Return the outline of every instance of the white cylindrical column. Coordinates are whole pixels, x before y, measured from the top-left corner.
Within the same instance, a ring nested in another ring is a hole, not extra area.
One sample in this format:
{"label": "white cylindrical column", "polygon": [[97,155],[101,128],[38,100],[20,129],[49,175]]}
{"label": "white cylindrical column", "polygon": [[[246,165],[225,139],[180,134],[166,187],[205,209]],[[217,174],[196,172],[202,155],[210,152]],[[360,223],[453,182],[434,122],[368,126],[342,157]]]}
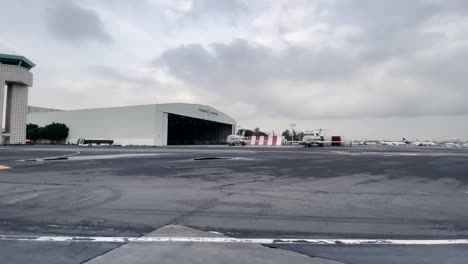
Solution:
{"label": "white cylindrical column", "polygon": [[2,77],[0,73],[0,144],[1,146],[3,143],[3,135],[2,137],[3,131],[3,118],[4,104],[5,86],[5,80],[1,78]]}
{"label": "white cylindrical column", "polygon": [[8,85],[7,98],[6,111],[6,115],[5,132],[10,134],[10,144],[24,144],[26,140],[26,128],[28,93],[28,86],[20,84],[14,83]]}

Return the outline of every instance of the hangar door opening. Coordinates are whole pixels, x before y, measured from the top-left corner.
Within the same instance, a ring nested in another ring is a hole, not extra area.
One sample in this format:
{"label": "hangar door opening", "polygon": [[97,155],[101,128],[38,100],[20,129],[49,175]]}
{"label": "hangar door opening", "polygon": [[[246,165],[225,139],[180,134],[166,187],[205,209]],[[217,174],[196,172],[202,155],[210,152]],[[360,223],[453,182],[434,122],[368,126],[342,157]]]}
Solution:
{"label": "hangar door opening", "polygon": [[228,135],[232,134],[232,125],[217,122],[194,118],[173,114],[168,113],[168,132],[167,145],[178,145],[219,144],[224,143]]}

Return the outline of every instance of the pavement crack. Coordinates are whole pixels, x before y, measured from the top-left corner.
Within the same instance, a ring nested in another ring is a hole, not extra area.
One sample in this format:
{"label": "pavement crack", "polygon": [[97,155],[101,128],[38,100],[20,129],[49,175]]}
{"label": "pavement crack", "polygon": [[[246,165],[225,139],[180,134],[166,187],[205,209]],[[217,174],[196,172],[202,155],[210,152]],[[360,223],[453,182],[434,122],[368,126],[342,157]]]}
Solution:
{"label": "pavement crack", "polygon": [[191,215],[192,215],[198,212],[198,211],[208,209],[214,206],[218,202],[220,198],[213,198],[215,199],[210,199],[206,202],[202,204],[194,209],[183,214],[175,218],[170,222],[166,225],[178,225],[180,224]]}
{"label": "pavement crack", "polygon": [[[80,263],[83,264],[88,263],[88,262],[97,258],[104,255],[109,253],[120,248],[125,245],[129,243],[130,242],[125,242],[127,243],[122,243],[116,247],[101,253],[101,254],[92,257],[87,259]],[[141,235],[140,237],[142,237]]]}
{"label": "pavement crack", "polygon": [[260,244],[261,246],[272,249],[284,251],[288,251],[293,252],[300,255],[305,256],[309,258],[317,260],[318,259],[322,260],[331,261],[326,263],[327,264],[351,264],[349,263],[343,262],[340,260],[333,259],[329,258],[325,258],[321,256],[311,256],[298,251],[293,250],[289,249],[281,248],[274,245],[264,244]]}

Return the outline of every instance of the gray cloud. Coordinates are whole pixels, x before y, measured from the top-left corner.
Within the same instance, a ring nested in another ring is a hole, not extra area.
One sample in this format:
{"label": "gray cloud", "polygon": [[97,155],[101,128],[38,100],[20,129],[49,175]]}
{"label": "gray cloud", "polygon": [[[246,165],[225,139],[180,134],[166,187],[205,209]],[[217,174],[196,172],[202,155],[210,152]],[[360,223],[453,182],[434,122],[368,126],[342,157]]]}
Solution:
{"label": "gray cloud", "polygon": [[468,2],[461,0],[439,1],[413,0],[415,1],[397,0],[388,1],[384,0],[367,1],[351,0],[352,1],[337,2],[330,6],[326,6],[332,10],[331,15],[327,17],[327,21],[336,25],[345,24],[355,25],[361,28],[366,33],[360,38],[354,40],[353,44],[364,48],[365,52],[362,58],[371,61],[387,60],[392,57],[404,57],[423,48],[430,48],[440,40],[441,36],[436,34],[428,34],[420,30],[431,18],[447,15],[466,15],[468,12]]}
{"label": "gray cloud", "polygon": [[[62,109],[80,109],[80,108],[128,105],[149,104],[161,102],[166,102],[171,96],[174,97],[183,92],[177,87],[161,84],[158,80],[154,78],[151,72],[140,71],[139,69],[128,68],[124,69],[103,65],[89,65],[81,67],[60,67],[61,72],[60,76],[48,76],[44,75],[42,69],[36,69],[35,75],[40,77],[39,81],[49,84],[46,86],[35,87],[31,89],[33,99],[43,93],[54,94],[55,107]],[[36,104],[43,105],[41,102]]]}
{"label": "gray cloud", "polygon": [[[281,129],[296,119],[317,128],[322,121],[325,127],[346,127],[344,134],[376,134],[375,126],[393,126],[392,135],[399,131],[406,134],[408,125],[435,121],[421,129],[411,128],[415,135],[431,129],[434,135],[446,136],[438,127],[442,122],[460,135],[466,135],[466,126],[457,125],[468,115],[467,69],[465,60],[468,56],[468,2],[464,0],[380,0],[364,1],[294,0],[257,1],[237,0],[182,0],[115,1],[97,0],[40,0],[34,1],[19,0],[2,3],[10,11],[0,17],[0,43],[32,59],[38,66],[34,68],[35,84],[30,97],[33,104],[61,108],[79,108],[149,103],[182,102],[209,104],[231,115],[244,125]],[[28,20],[15,19],[18,13],[27,15]],[[81,45],[89,43],[113,44],[109,45]],[[391,130],[381,128],[379,135]]]}
{"label": "gray cloud", "polygon": [[[209,91],[212,96],[227,102],[245,102],[255,106],[262,114],[286,117],[313,118],[350,118],[404,116],[402,117],[433,115],[457,115],[468,114],[468,106],[466,102],[468,91],[465,87],[468,71],[462,66],[468,51],[467,45],[446,54],[422,55],[414,52],[404,55],[394,51],[392,56],[385,56],[376,61],[370,61],[366,59],[371,49],[379,50],[378,45],[367,48],[357,55],[348,55],[346,47],[342,49],[324,48],[319,49],[291,46],[283,50],[275,51],[268,47],[253,44],[245,40],[237,40],[227,44],[216,43],[207,47],[197,44],[187,45],[168,50],[154,61],[155,67],[166,67],[172,75],[185,82],[194,89]],[[404,48],[415,45],[410,40]],[[424,44],[419,49],[427,49]],[[229,93],[229,101],[225,98]],[[444,39],[438,41],[444,43]]]}
{"label": "gray cloud", "polygon": [[318,51],[292,47],[278,53],[267,47],[250,43],[242,39],[237,39],[228,44],[215,43],[206,48],[198,44],[187,45],[168,50],[153,62],[155,66],[167,66],[173,75],[193,85],[208,89],[225,87],[230,89],[234,88],[245,91],[252,90],[253,86],[275,81],[291,81],[300,82],[343,79],[351,76],[359,63],[356,59],[346,53],[331,49],[322,50]]}
{"label": "gray cloud", "polygon": [[224,16],[227,22],[232,25],[236,25],[239,20],[239,18],[249,11],[248,2],[247,0],[206,0],[202,1],[194,1],[193,3],[194,5],[192,10],[190,13],[191,16],[197,18],[209,15],[214,16],[215,14]]}
{"label": "gray cloud", "polygon": [[78,44],[89,41],[107,42],[111,42],[111,37],[106,31],[103,23],[98,15],[95,11],[77,5],[72,1],[51,1],[52,6],[50,6],[45,15],[48,28],[50,32],[57,38],[66,42]]}
{"label": "gray cloud", "polygon": [[115,68],[101,65],[97,65],[95,66],[88,67],[82,70],[88,72],[93,78],[107,81],[107,82],[111,81],[115,83],[121,83],[127,85],[131,85],[136,88],[146,87],[148,90],[155,87],[159,87],[161,85],[157,81],[153,79],[148,76],[139,76],[132,72],[125,72]]}

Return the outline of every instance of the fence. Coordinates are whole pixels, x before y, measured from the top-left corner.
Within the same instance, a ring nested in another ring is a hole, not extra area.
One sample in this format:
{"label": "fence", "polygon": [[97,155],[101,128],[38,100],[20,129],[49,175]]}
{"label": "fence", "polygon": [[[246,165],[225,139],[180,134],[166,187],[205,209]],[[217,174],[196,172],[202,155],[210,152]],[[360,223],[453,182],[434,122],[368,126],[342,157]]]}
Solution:
{"label": "fence", "polygon": [[248,139],[246,143],[249,145],[256,145],[275,146],[279,146],[283,144],[283,142],[284,138],[281,136],[250,136],[246,139]]}

